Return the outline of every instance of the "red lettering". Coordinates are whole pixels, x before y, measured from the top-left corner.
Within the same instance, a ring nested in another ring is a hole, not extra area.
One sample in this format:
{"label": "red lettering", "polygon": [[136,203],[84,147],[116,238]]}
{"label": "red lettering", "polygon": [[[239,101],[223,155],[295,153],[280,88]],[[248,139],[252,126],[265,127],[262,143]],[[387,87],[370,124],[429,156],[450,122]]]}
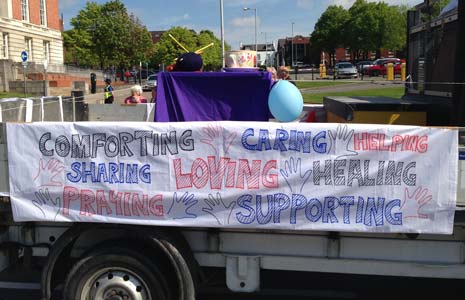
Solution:
{"label": "red lettering", "polygon": [[143,195],[141,200],[138,193],[133,193],[132,198],[132,211],[133,215],[140,216],[140,212],[145,216],[149,216],[148,203],[148,195],[146,194]]}
{"label": "red lettering", "polygon": [[417,144],[418,152],[423,153],[427,152],[428,148],[428,136],[425,135],[420,137]]}
{"label": "red lettering", "polygon": [[391,148],[391,152],[395,152],[397,151],[397,147],[398,145],[402,145],[403,141],[403,140],[402,136],[397,135],[392,138]]}
{"label": "red lettering", "polygon": [[81,190],[80,195],[81,202],[80,209],[80,215],[85,216],[91,216],[95,214],[95,211],[92,205],[95,201],[95,196],[92,190]]}
{"label": "red lettering", "polygon": [[278,174],[274,173],[270,174],[268,173],[272,170],[276,170],[277,168],[277,162],[276,160],[267,161],[263,169],[262,179],[262,183],[264,187],[271,188],[277,188],[278,186]]}
{"label": "red lettering", "polygon": [[164,211],[162,203],[162,195],[154,195],[149,201],[149,210],[152,215],[157,216],[164,216]]}
{"label": "red lettering", "polygon": [[112,210],[105,197],[105,191],[103,190],[97,190],[96,193],[97,215],[103,215],[102,210],[104,208],[106,209],[106,213],[107,215],[111,215],[112,214]]}
{"label": "red lettering", "polygon": [[125,191],[123,200],[124,214],[126,216],[131,216],[130,206],[131,194],[130,192],[126,192]]}
{"label": "red lettering", "polygon": [[367,146],[366,139],[367,141],[367,133],[362,133],[361,136],[361,138],[359,133],[355,133],[354,136],[354,149],[355,151],[359,151],[362,147],[363,150],[367,150],[368,147]]}
{"label": "red lettering", "polygon": [[192,166],[192,172],[191,174],[192,178],[192,182],[195,187],[199,189],[204,187],[207,183],[209,178],[209,171],[207,163],[203,159],[199,158],[197,158],[194,162]]}
{"label": "red lettering", "polygon": [[183,175],[182,170],[181,159],[174,159],[173,162],[177,189],[189,188],[193,186],[192,185],[191,173],[184,173]]}
{"label": "red lettering", "polygon": [[118,192],[115,196],[115,191],[111,190],[109,193],[109,198],[111,203],[113,203],[116,209],[116,215],[119,216],[123,215],[121,203],[122,199],[122,192]]}
{"label": "red lettering", "polygon": [[235,184],[235,178],[236,162],[228,162],[227,167],[226,183],[225,186],[227,188],[234,188]]}
{"label": "red lettering", "polygon": [[247,185],[248,189],[259,189],[259,180],[260,172],[261,160],[252,160],[252,169],[250,168],[249,163],[247,159],[239,159],[238,173],[237,178],[237,183],[236,187],[244,190],[244,181],[247,181]]}
{"label": "red lettering", "polygon": [[221,189],[224,178],[226,167],[230,159],[228,158],[221,157],[217,165],[216,162],[216,157],[214,156],[209,156],[208,159],[208,164],[210,172],[210,188],[213,189]]}
{"label": "red lettering", "polygon": [[69,210],[71,201],[74,201],[79,199],[79,190],[73,187],[67,186],[65,186],[63,192],[63,203],[62,214],[66,216],[70,215],[69,214]]}

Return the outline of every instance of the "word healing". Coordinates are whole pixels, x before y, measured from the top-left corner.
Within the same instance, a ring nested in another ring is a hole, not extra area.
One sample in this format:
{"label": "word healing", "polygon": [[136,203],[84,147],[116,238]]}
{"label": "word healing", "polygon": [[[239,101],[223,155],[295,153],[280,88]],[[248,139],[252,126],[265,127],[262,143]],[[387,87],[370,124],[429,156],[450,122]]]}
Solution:
{"label": "word healing", "polygon": [[181,151],[195,151],[191,130],[186,130],[179,133],[176,131],[171,131],[167,133],[160,133],[140,130],[131,133],[127,132],[120,132],[116,135],[108,135],[104,133],[94,133],[90,135],[85,135],[75,134],[70,137],[63,135],[53,138],[50,132],[44,133],[39,140],[39,148],[43,156],[55,156],[77,158],[96,158],[98,153],[101,152],[107,157],[112,158],[117,156],[126,157],[138,156],[143,157],[148,156],[173,155],[177,154]]}
{"label": "word healing", "polygon": [[369,227],[376,226],[382,226],[386,223],[393,225],[402,225],[402,214],[400,211],[401,200],[397,199],[389,201],[381,197],[368,197],[342,196],[338,198],[333,196],[324,197],[324,199],[308,198],[300,194],[293,194],[290,198],[287,194],[278,193],[265,196],[246,194],[238,198],[237,203],[240,211],[235,214],[237,221],[242,224],[250,224],[255,223],[264,225],[271,223],[278,224],[280,223],[297,224],[298,220],[303,220],[298,216],[304,216],[305,222],[317,223],[318,222],[325,223],[362,224]]}

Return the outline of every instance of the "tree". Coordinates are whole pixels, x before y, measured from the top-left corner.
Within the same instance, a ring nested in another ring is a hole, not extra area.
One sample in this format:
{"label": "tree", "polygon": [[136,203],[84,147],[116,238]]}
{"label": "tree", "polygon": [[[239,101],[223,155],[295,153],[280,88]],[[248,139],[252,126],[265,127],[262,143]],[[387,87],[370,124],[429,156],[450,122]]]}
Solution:
{"label": "tree", "polygon": [[346,32],[347,42],[346,46],[350,48],[358,60],[362,55],[364,59],[367,59],[366,55],[377,48],[375,41],[376,40],[377,28],[379,28],[379,18],[376,9],[376,3],[368,2],[365,0],[356,0],[355,2],[349,10],[350,18],[346,27]]}
{"label": "tree", "polygon": [[346,34],[345,29],[350,16],[347,10],[340,6],[333,5],[328,7],[324,13],[320,17],[315,26],[315,28],[311,36],[311,39],[315,47],[330,53],[334,64],[335,64],[335,49],[346,45]]}
{"label": "tree", "polygon": [[64,33],[64,43],[67,51],[70,55],[75,55],[73,61],[85,65],[93,66],[97,63],[102,68],[114,65],[128,64],[133,63],[149,56],[152,51],[150,34],[136,17],[128,15],[125,5],[119,0],[114,0],[102,4],[98,4],[94,2],[87,2],[86,7],[80,11],[77,16],[71,19],[71,24],[74,28]]}
{"label": "tree", "polygon": [[[155,64],[162,64],[169,65],[174,63],[177,57],[186,51],[183,49],[169,36],[170,34],[188,50],[193,52],[214,42],[214,45],[205,50],[202,55],[205,70],[216,70],[222,67],[221,54],[221,43],[214,35],[212,31],[204,30],[198,34],[194,31],[183,27],[174,27],[164,33],[159,43],[156,44],[152,62]],[[225,45],[226,50],[230,49],[229,45]]]}

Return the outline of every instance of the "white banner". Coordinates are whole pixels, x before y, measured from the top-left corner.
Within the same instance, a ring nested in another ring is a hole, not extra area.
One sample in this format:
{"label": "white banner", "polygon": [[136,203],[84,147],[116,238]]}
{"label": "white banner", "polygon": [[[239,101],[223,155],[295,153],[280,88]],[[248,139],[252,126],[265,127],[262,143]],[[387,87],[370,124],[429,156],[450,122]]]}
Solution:
{"label": "white banner", "polygon": [[457,166],[458,155],[457,130],[424,127],[381,125],[231,122],[153,123],[130,123],[85,122],[81,123],[53,123],[7,124],[11,200],[15,221],[100,222],[173,226],[376,232],[452,233],[456,196]]}

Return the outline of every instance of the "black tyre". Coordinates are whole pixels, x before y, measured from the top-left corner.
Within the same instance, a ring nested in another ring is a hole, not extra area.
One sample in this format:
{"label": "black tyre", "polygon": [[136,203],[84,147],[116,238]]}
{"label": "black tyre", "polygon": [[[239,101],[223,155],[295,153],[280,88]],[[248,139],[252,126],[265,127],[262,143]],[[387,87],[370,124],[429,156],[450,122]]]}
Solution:
{"label": "black tyre", "polygon": [[379,71],[375,70],[377,71],[373,71],[372,74],[372,76],[379,76],[380,75]]}
{"label": "black tyre", "polygon": [[96,253],[92,253],[78,261],[71,270],[67,277],[64,289],[64,299],[71,300],[117,300],[121,299],[134,300],[171,300],[170,290],[157,265],[137,252],[128,249],[112,248]]}

